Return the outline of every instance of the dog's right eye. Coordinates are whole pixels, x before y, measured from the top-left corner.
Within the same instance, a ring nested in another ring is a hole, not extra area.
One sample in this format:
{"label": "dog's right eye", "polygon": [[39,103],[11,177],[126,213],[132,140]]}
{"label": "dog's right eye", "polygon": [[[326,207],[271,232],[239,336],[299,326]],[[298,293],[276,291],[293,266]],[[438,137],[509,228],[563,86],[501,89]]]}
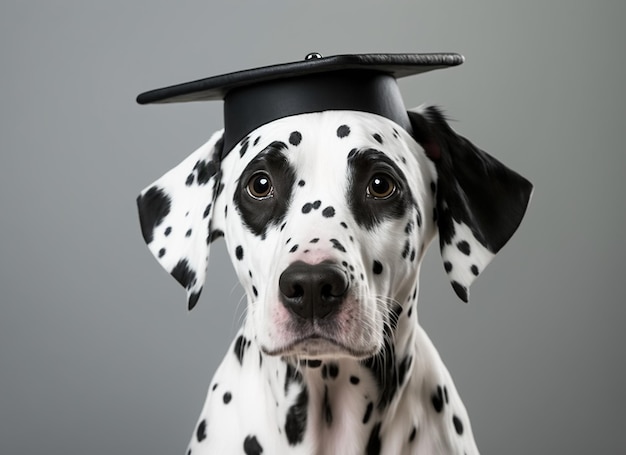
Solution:
{"label": "dog's right eye", "polygon": [[253,198],[259,200],[263,200],[268,198],[273,197],[274,189],[270,178],[268,174],[261,171],[254,174],[249,180],[246,188],[249,195]]}

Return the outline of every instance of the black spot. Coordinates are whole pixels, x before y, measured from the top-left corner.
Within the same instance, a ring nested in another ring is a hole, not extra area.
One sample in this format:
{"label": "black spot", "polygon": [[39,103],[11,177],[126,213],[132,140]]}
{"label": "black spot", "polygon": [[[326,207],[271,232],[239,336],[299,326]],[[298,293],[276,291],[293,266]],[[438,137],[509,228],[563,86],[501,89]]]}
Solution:
{"label": "black spot", "polygon": [[284,229],[286,225],[286,222],[284,222],[280,227],[280,228],[281,233]]}
{"label": "black spot", "polygon": [[398,304],[394,304],[389,309],[389,314],[383,324],[383,345],[379,351],[373,356],[361,361],[362,365],[369,369],[377,383],[379,392],[378,409],[384,409],[392,400],[399,387],[398,372],[393,335],[403,308]]}
{"label": "black spot", "polygon": [[241,245],[240,245],[236,247],[235,252],[236,257],[238,260],[242,260],[244,254],[243,249]]}
{"label": "black spot", "polygon": [[137,202],[140,220],[142,235],[146,243],[151,243],[153,239],[153,231],[156,226],[160,225],[164,218],[169,214],[171,206],[171,199],[164,191],[156,187],[151,187],[144,195],[137,197]]}
{"label": "black spot", "polygon": [[208,215],[209,217],[209,213],[211,213],[211,209],[212,205],[210,203],[209,206],[208,204],[204,210],[204,213],[202,215],[202,219],[205,219]]}
{"label": "black spot", "polygon": [[413,222],[411,221],[409,221],[406,226],[405,228],[405,232],[407,235],[411,233],[413,229]]}
{"label": "black spot", "polygon": [[406,240],[404,245],[402,253],[402,258],[407,258],[408,255],[410,250],[410,245],[408,240]]}
{"label": "black spot", "polygon": [[211,231],[210,231],[208,236],[207,239],[207,244],[211,243],[219,238],[224,236],[224,232],[222,230],[216,229]]}
{"label": "black spot", "polygon": [[312,210],[313,206],[311,203],[305,203],[302,208],[302,213],[306,214],[310,212]]}
{"label": "black spot", "polygon": [[346,223],[345,222],[341,222],[340,224],[343,228],[347,229],[348,227]]}
{"label": "black spot", "polygon": [[[370,149],[361,149],[348,162],[348,167],[350,187],[347,192],[349,205],[352,215],[359,226],[371,231],[384,220],[391,219],[400,219],[404,217],[407,211],[412,205],[413,198],[410,187],[403,172],[396,163],[380,150]],[[380,173],[385,173],[390,175],[396,183],[395,190],[388,198],[378,199],[368,195],[367,189],[374,176]]]}
{"label": "black spot", "polygon": [[356,385],[358,385],[360,381],[359,377],[354,376],[350,376],[350,380],[351,384]]}
{"label": "black spot", "polygon": [[305,185],[305,181],[303,180],[299,180],[298,185],[298,186],[303,187]]}
{"label": "black spot", "polygon": [[374,404],[372,401],[370,401],[367,406],[362,422],[363,424],[367,424],[368,423],[371,416],[373,410]]}
{"label": "black spot", "polygon": [[303,378],[301,373],[293,367],[290,363],[286,363],[286,370],[285,377],[284,390],[285,394],[287,394],[289,387],[291,383],[302,383]]}
{"label": "black spot", "polygon": [[187,260],[188,259],[181,259],[171,271],[170,273],[180,284],[186,288],[189,288],[195,284],[196,279],[196,275],[195,271],[191,269]]}
{"label": "black spot", "polygon": [[218,197],[220,195],[224,188],[224,183],[220,183],[217,187],[216,192],[216,196],[214,197]]}
{"label": "black spot", "polygon": [[453,266],[451,262],[447,261],[444,261],[444,268],[447,273],[448,273],[452,270]]}
{"label": "black spot", "polygon": [[320,367],[322,363],[321,360],[313,359],[309,359],[307,362],[307,366],[311,368],[315,368]]}
{"label": "black spot", "polygon": [[337,131],[337,135],[339,138],[343,138],[348,136],[350,133],[350,128],[346,125],[342,125],[338,127]]}
{"label": "black spot", "polygon": [[337,249],[342,252],[346,252],[346,251],[342,244],[336,239],[330,239],[330,242],[333,244],[333,248]]}
{"label": "black spot", "polygon": [[328,206],[322,211],[322,215],[327,218],[333,217],[335,214],[335,210],[332,206]]}
{"label": "black spot", "polygon": [[290,446],[296,445],[302,442],[306,428],[307,420],[308,394],[306,387],[304,387],[297,397],[295,402],[288,410],[286,417],[285,428],[285,433]]}
{"label": "black spot", "polygon": [[379,422],[372,428],[366,449],[366,455],[379,455],[381,451],[381,447],[380,432],[381,423]]}
{"label": "black spot", "polygon": [[257,440],[255,436],[250,435],[245,438],[243,445],[245,455],[261,455],[263,451],[262,447]]}
{"label": "black spot", "polygon": [[190,229],[186,232],[185,237],[190,237],[192,233],[192,229]]}
{"label": "black spot", "polygon": [[[272,226],[279,226],[285,221],[285,217],[291,202],[291,194],[295,185],[295,171],[290,165],[283,152],[288,146],[281,142],[273,142],[250,161],[237,181],[237,188],[233,195],[233,200],[245,226],[253,233],[262,238]],[[250,197],[246,189],[247,184],[252,176],[259,171],[263,171],[271,175],[274,188],[273,196],[262,200],[258,200]]]}
{"label": "black spot", "polygon": [[433,181],[431,181],[430,186],[431,191],[434,195],[436,193],[437,187],[436,183]]}
{"label": "black spot", "polygon": [[260,136],[256,138],[253,143],[254,146],[258,145],[259,142],[261,137]]}
{"label": "black spot", "polygon": [[407,313],[407,317],[409,317],[410,318],[412,314],[412,312],[413,306],[410,306],[408,311]]}
{"label": "black spot", "polygon": [[323,379],[327,379],[328,375],[328,368],[326,364],[325,364],[322,366],[321,375]]}
{"label": "black spot", "polygon": [[162,258],[166,253],[166,249],[165,248],[161,248],[158,253],[158,258]]}
{"label": "black spot", "polygon": [[329,363],[328,368],[328,372],[329,376],[333,379],[337,378],[339,371],[338,365],[334,363]]}
{"label": "black spot", "polygon": [[441,386],[437,386],[437,388],[436,392],[431,395],[431,402],[436,412],[439,413],[443,410],[444,404],[443,392]]}
{"label": "black spot", "polygon": [[410,367],[412,361],[412,357],[407,355],[402,361],[399,366],[398,369],[398,386],[402,386],[404,384],[404,380],[409,367]]}
{"label": "black spot", "polygon": [[216,391],[214,390],[218,387],[218,383],[215,383],[212,388],[212,391]]}
{"label": "black spot", "polygon": [[413,426],[412,430],[409,436],[409,443],[413,442],[414,438],[415,440],[416,432],[417,430],[415,426]]}
{"label": "black spot", "polygon": [[445,403],[448,404],[449,402],[448,391],[446,386],[443,387],[443,388]]}
{"label": "black spot", "polygon": [[296,244],[289,250],[290,253],[294,253],[298,248],[298,246],[300,245]]}
{"label": "black spot", "polygon": [[188,175],[186,180],[185,182],[186,186],[190,186],[193,184],[195,177],[196,176],[192,173]]}
{"label": "black spot", "polygon": [[195,306],[196,305],[200,295],[201,289],[200,290],[189,295],[188,300],[188,310],[192,310]]}
{"label": "black spot", "polygon": [[212,177],[216,175],[218,171],[216,164],[212,161],[205,162],[207,161],[202,160],[197,163],[194,168],[197,172],[197,181],[199,185],[205,185],[210,179]]}
{"label": "black spot", "polygon": [[298,146],[300,143],[302,139],[302,136],[300,132],[296,131],[295,131],[291,133],[289,137],[289,143],[294,146]]}
{"label": "black spot", "polygon": [[240,335],[237,339],[234,346],[234,352],[241,366],[243,363],[243,359],[246,347],[246,338],[242,335]]}
{"label": "black spot", "polygon": [[253,284],[252,289],[253,293],[255,297],[258,297],[258,292],[255,286]]}
{"label": "black spot", "polygon": [[354,148],[348,153],[347,158],[348,159],[352,158],[358,151],[358,149],[356,148]]}
{"label": "black spot", "polygon": [[479,274],[479,270],[477,266],[476,265],[472,265],[470,269],[473,275],[478,276]]}
{"label": "black spot", "polygon": [[374,259],[373,266],[373,270],[374,274],[381,274],[383,270],[383,266],[379,261],[375,260]]}
{"label": "black spot", "polygon": [[410,256],[410,260],[412,263],[415,259],[416,255],[416,251],[414,248],[411,252]]}
{"label": "black spot", "polygon": [[202,442],[206,437],[206,421],[204,418],[199,424],[197,428],[196,435],[198,442]]}
{"label": "black spot", "polygon": [[374,133],[376,134],[373,134],[373,138],[380,144],[382,145],[383,143],[382,137],[378,133]]}
{"label": "black spot", "polygon": [[464,240],[459,242],[456,245],[457,247],[463,254],[468,255],[470,254],[470,246],[468,242]]}
{"label": "black spot", "polygon": [[310,240],[310,243],[317,243],[319,240],[319,238],[314,238]]}
{"label": "black spot", "polygon": [[240,157],[243,157],[247,150],[249,145],[249,143],[246,139],[241,146],[240,151],[239,150]]}
{"label": "black spot", "polygon": [[326,385],[325,387],[323,403],[324,417],[327,424],[329,427],[332,423],[333,418],[328,395],[328,388]]}
{"label": "black spot", "polygon": [[455,292],[460,299],[467,303],[468,301],[468,295],[467,288],[456,281],[452,281],[452,286]]}
{"label": "black spot", "polygon": [[460,419],[455,415],[454,414],[452,419],[453,423],[453,424],[458,435],[462,435],[463,433],[463,425]]}
{"label": "black spot", "polygon": [[164,232],[164,234],[166,237],[169,236],[172,230],[172,228],[171,227],[167,227]]}
{"label": "black spot", "polygon": [[419,207],[416,207],[416,222],[418,227],[421,227],[422,225],[422,215],[420,210]]}
{"label": "black spot", "polygon": [[321,205],[321,201],[319,200],[318,200],[314,202],[313,203],[313,207],[316,211]]}
{"label": "black spot", "polygon": [[231,400],[232,398],[232,394],[229,392],[225,392],[223,396],[223,400],[224,404],[228,404]]}

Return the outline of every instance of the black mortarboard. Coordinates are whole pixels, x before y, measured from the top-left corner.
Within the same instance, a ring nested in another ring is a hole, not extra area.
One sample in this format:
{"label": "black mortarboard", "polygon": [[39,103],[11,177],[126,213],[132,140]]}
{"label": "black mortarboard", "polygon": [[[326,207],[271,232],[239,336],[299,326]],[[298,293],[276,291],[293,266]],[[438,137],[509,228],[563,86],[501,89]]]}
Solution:
{"label": "black mortarboard", "polygon": [[259,126],[281,118],[293,115],[330,110],[351,110],[369,112],[389,118],[410,132],[411,125],[395,79],[461,64],[464,60],[462,55],[454,53],[342,55],[327,57],[314,53],[306,56],[304,61],[276,65],[235,72],[153,90],[140,94],[136,101],[141,104],[218,100],[224,100],[224,140],[223,153],[228,153],[234,145]]}

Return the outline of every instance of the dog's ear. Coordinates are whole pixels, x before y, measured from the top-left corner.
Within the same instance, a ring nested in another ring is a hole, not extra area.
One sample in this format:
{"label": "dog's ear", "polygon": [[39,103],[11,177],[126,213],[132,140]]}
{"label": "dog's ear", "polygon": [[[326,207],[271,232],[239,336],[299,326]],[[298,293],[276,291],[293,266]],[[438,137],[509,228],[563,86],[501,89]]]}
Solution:
{"label": "dog's ear", "polygon": [[438,227],[441,253],[445,269],[457,296],[467,303],[469,297],[469,287],[495,255],[511,237],[521,222],[532,194],[532,184],[527,180],[492,157],[452,130],[441,111],[433,106],[409,111],[414,138],[424,149],[428,157],[434,162],[438,176],[436,187],[436,204],[435,215]]}
{"label": "dog's ear", "polygon": [[212,214],[216,199],[222,189],[220,163],[223,131],[217,131],[210,140],[194,152],[183,161],[141,192],[137,199],[142,235],[150,250],[164,268],[187,290],[188,306],[190,310],[194,307],[204,284],[211,240],[223,234],[219,227],[212,225]]}

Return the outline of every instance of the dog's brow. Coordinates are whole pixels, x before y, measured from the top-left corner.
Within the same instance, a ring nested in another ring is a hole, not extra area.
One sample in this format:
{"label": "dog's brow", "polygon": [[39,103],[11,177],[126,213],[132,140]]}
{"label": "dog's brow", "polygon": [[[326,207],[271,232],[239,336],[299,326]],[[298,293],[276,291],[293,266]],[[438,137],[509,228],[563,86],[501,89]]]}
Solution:
{"label": "dog's brow", "polygon": [[390,166],[395,169],[398,167],[395,164],[385,153],[380,150],[372,148],[363,148],[361,149],[353,149],[348,155],[347,160],[349,165],[352,166],[358,163],[384,163]]}

